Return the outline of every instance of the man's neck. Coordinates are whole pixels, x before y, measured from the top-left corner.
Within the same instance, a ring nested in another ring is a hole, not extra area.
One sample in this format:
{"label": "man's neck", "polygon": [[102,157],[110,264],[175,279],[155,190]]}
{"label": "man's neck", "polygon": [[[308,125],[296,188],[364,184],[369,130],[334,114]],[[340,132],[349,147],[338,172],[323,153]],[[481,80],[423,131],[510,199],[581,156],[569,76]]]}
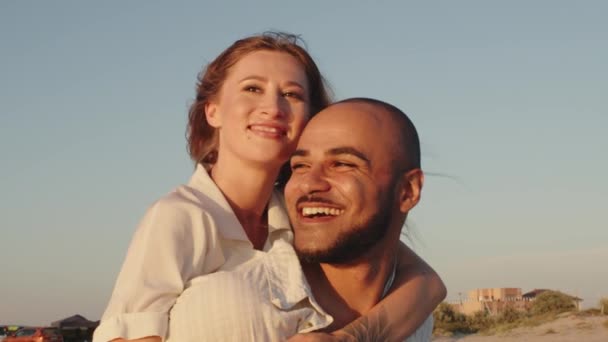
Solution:
{"label": "man's neck", "polygon": [[386,252],[386,250],[368,253],[363,257],[349,264],[336,265],[332,264],[304,264],[303,268],[316,300],[328,313],[334,317],[334,322],[325,330],[330,331],[340,328],[366,313],[382,298],[386,282],[393,271],[394,259],[394,251]]}

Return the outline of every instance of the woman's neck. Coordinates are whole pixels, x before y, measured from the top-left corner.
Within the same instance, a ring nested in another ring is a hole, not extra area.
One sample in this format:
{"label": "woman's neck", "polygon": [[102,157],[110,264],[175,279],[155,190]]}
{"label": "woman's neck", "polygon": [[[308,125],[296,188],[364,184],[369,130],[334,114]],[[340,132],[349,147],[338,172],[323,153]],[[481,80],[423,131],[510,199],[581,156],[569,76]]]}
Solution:
{"label": "woman's neck", "polygon": [[227,163],[218,158],[217,162],[212,168],[210,173],[212,178],[227,200],[250,240],[256,249],[263,249],[268,233],[268,229],[266,211],[267,206],[272,194],[279,168],[266,169],[262,167],[258,168],[252,166],[251,164],[231,162]]}

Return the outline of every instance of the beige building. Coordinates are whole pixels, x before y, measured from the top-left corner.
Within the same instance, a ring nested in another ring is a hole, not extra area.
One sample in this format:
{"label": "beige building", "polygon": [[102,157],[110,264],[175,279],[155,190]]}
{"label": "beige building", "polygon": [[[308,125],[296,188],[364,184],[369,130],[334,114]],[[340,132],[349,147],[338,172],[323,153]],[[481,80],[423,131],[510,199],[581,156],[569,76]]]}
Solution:
{"label": "beige building", "polygon": [[457,303],[451,303],[452,307],[457,311],[469,315],[473,314],[478,311],[487,312],[491,314],[499,314],[506,306],[511,306],[519,310],[525,310],[529,304],[529,300],[523,298],[521,288],[482,288],[469,291],[466,298],[461,298]]}
{"label": "beige building", "polygon": [[521,288],[486,288],[482,289],[477,289],[469,291],[468,295],[468,299],[470,300],[482,302],[485,301],[516,301],[522,299],[522,292]]}
{"label": "beige building", "polygon": [[[469,291],[466,298],[460,298],[458,302],[450,303],[455,310],[464,314],[469,315],[473,314],[478,311],[488,312],[493,315],[500,313],[507,307],[513,307],[514,309],[523,311],[528,309],[532,301],[534,301],[537,295],[548,290],[542,289],[536,289],[522,295],[522,288],[483,288]],[[572,297],[578,307],[581,299],[576,297]]]}

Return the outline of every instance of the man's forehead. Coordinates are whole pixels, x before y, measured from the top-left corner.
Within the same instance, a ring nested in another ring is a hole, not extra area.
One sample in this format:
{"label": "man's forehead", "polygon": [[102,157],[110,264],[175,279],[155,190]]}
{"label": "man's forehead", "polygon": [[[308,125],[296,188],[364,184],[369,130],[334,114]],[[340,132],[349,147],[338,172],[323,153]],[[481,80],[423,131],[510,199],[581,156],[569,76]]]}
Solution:
{"label": "man's forehead", "polygon": [[379,106],[362,102],[349,102],[345,103],[340,103],[332,105],[317,114],[311,121],[338,121],[348,117],[352,120],[369,121],[373,121],[376,123],[381,123],[378,119],[378,115],[383,109]]}
{"label": "man's forehead", "polygon": [[324,110],[311,120],[304,130],[298,144],[296,155],[307,155],[311,153],[336,154],[331,151],[347,148],[359,151],[366,155],[375,150],[378,144],[386,144],[381,137],[385,133],[382,129],[384,123],[379,120],[376,114],[377,106],[369,105],[365,103],[339,103]]}
{"label": "man's forehead", "polygon": [[305,129],[304,134],[307,130],[320,132],[329,131],[346,130],[369,129],[378,129],[381,122],[377,118],[374,107],[363,103],[341,103],[329,107],[322,111],[312,118]]}

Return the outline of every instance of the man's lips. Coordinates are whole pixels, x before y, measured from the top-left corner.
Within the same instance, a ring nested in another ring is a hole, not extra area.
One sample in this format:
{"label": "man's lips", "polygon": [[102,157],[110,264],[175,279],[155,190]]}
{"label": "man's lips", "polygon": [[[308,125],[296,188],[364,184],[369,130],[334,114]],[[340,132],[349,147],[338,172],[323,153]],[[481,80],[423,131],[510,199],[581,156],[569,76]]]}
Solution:
{"label": "man's lips", "polygon": [[320,215],[325,216],[338,216],[344,213],[343,209],[332,208],[326,207],[313,206],[315,207],[302,207],[300,211],[301,215],[305,217],[311,217]]}
{"label": "man's lips", "polygon": [[344,209],[330,201],[326,199],[320,198],[314,198],[307,196],[302,196],[297,202],[296,207],[299,214],[304,217],[334,216],[338,216],[342,215],[345,211]]}

